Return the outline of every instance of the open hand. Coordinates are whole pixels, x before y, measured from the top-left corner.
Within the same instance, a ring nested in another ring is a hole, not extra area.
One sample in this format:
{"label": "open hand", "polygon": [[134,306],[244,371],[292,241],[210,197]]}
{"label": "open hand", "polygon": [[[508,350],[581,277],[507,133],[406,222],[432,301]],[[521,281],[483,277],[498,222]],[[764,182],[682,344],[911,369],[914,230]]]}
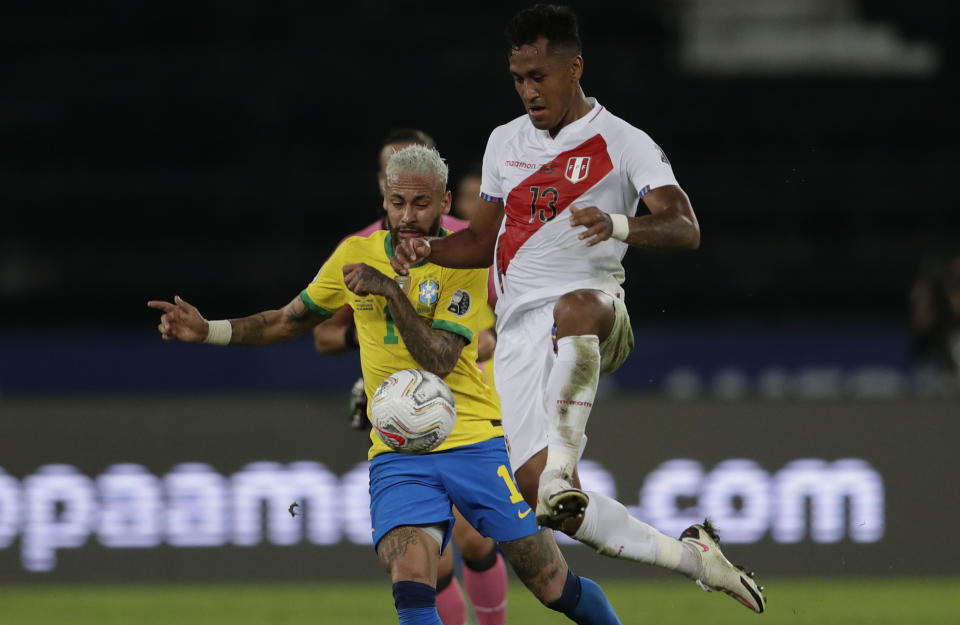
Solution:
{"label": "open hand", "polygon": [[202,342],[208,335],[208,323],[200,314],[197,308],[188,303],[179,296],[175,296],[174,303],[152,300],[147,302],[148,307],[163,311],[158,328],[164,340],[178,340],[186,342]]}

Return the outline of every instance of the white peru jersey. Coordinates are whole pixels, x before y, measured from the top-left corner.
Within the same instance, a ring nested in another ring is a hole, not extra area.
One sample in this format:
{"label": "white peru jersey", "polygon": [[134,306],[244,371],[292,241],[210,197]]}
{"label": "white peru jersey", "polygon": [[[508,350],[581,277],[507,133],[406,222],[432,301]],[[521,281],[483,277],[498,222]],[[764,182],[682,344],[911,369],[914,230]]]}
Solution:
{"label": "white peru jersey", "polygon": [[593,288],[616,294],[625,277],[621,262],[628,244],[611,239],[591,248],[577,238],[583,227],[570,228],[568,206],[580,208],[595,206],[608,213],[635,216],[639,199],[653,188],[678,184],[666,155],[647,134],[610,113],[592,97],[590,113],[563,128],[554,139],[547,131],[536,129],[525,115],[495,129],[490,135],[483,160],[481,192],[485,200],[505,202],[505,215],[499,231],[495,256],[496,286],[499,297],[496,309],[500,323],[522,309],[576,289]]}

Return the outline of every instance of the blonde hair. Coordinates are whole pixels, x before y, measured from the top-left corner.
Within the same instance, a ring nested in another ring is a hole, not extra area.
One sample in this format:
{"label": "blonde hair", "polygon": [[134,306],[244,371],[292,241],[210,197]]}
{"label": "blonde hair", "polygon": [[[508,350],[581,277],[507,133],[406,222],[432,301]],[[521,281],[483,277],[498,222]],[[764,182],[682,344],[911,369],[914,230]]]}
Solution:
{"label": "blonde hair", "polygon": [[435,176],[446,190],[449,168],[436,149],[422,145],[414,144],[406,147],[396,152],[388,159],[385,171],[386,176],[388,180],[399,173],[412,173]]}

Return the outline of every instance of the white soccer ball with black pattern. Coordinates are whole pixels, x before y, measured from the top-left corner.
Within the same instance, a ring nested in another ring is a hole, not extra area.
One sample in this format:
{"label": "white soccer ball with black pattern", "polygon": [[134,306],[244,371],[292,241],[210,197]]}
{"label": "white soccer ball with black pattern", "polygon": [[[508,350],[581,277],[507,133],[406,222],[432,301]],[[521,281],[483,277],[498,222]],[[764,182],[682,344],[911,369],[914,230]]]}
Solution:
{"label": "white soccer ball with black pattern", "polygon": [[417,369],[407,369],[396,372],[383,381],[373,396],[370,415],[373,428],[381,440],[392,449],[403,453],[414,454],[426,453],[435,449],[449,436],[456,422],[456,403],[452,392],[446,383],[433,373]]}

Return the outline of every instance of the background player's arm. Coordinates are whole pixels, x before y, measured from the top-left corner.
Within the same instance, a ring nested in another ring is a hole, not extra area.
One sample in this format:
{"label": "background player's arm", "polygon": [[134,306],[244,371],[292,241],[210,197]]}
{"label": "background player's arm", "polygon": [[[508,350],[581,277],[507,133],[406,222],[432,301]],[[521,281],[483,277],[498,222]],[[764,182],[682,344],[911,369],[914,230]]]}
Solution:
{"label": "background player's arm", "polygon": [[[655,250],[669,250],[698,249],[700,242],[700,234],[699,225],[687,195],[678,185],[669,185],[650,190],[643,198],[644,202],[651,214],[632,217],[628,217],[629,232],[625,242],[634,247]],[[590,238],[586,246],[591,246],[610,238],[612,231],[612,224],[610,216],[596,207],[588,207],[580,209],[571,206],[570,224],[574,227],[587,227],[579,236],[580,240]]]}
{"label": "background player's arm", "polygon": [[[265,311],[246,317],[229,320],[232,328],[230,345],[261,346],[274,344],[290,340],[309,330],[322,321],[322,317],[311,312],[300,298],[296,297],[282,309]],[[194,306],[177,296],[173,303],[162,301],[149,301],[147,306],[163,311],[158,329],[161,333],[164,340],[178,340],[186,342],[200,342],[207,338],[209,330],[209,324]]]}
{"label": "background player's arm", "polygon": [[349,290],[360,295],[380,295],[386,298],[391,317],[402,337],[408,351],[422,368],[444,378],[453,370],[467,341],[464,337],[447,331],[428,327],[416,312],[397,283],[372,267],[364,264],[352,264],[343,267],[344,282]]}
{"label": "background player's arm", "polygon": [[478,351],[477,362],[484,362],[492,358],[496,347],[497,337],[495,330],[491,327],[480,331],[477,335],[477,347]]}
{"label": "background player's arm", "polygon": [[409,267],[427,258],[432,262],[445,267],[458,268],[484,268],[492,265],[497,236],[504,213],[503,203],[482,200],[467,228],[438,239],[432,239],[428,245],[421,239],[409,239],[399,242],[394,256],[391,260],[394,269],[402,275],[406,275]]}
{"label": "background player's arm", "polygon": [[357,347],[357,337],[353,319],[353,310],[346,305],[332,317],[322,322],[313,329],[314,344],[315,348],[319,353],[327,355],[337,355],[346,353]]}

